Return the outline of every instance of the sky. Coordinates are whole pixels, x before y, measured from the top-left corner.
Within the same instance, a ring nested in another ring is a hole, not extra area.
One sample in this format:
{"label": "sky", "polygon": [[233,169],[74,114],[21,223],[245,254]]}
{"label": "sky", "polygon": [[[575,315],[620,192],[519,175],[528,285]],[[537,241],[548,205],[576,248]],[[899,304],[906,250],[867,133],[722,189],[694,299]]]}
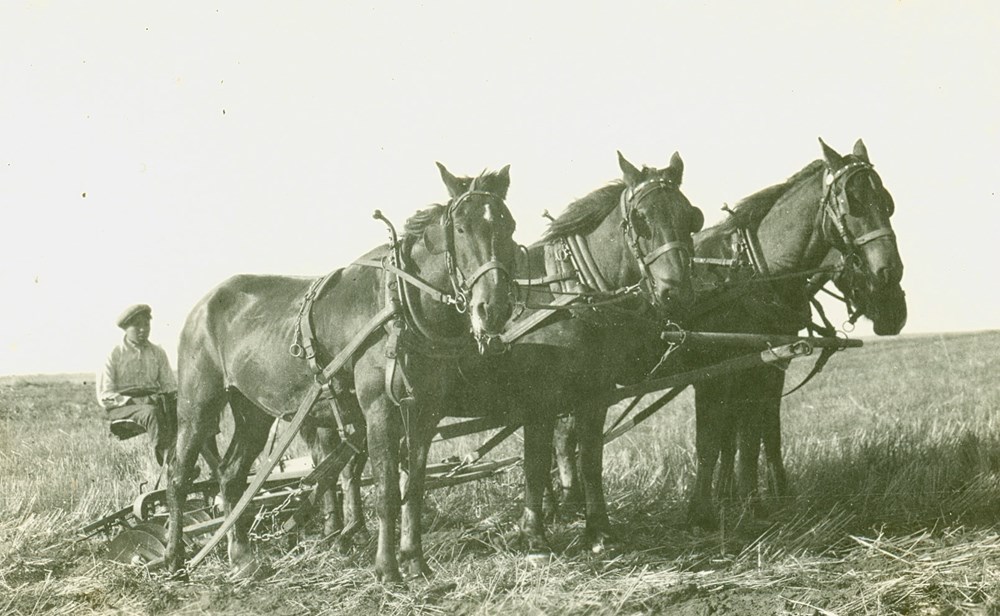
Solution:
{"label": "sky", "polygon": [[0,234],[0,375],[95,371],[121,335],[113,321],[125,306],[140,302],[153,305],[153,338],[176,363],[176,342],[189,309],[213,287],[235,273],[265,273],[317,276],[344,265],[386,239],[386,229],[370,217],[377,207],[399,224],[415,210],[448,198],[434,161],[463,176],[511,164],[510,207],[519,224],[515,240],[530,244],[544,231],[543,210],[558,212],[571,201],[619,177],[616,149],[636,164],[663,167],[675,150],[685,159],[684,192],[712,223],[722,220],[721,207],[786,178],[821,156],[818,137],[845,154],[860,137],[896,203],[894,226],[904,264],[909,318],[904,334],[1000,328],[996,274],[1000,169],[1000,5],[990,1],[712,2],[293,2],[11,2],[0,4]]}

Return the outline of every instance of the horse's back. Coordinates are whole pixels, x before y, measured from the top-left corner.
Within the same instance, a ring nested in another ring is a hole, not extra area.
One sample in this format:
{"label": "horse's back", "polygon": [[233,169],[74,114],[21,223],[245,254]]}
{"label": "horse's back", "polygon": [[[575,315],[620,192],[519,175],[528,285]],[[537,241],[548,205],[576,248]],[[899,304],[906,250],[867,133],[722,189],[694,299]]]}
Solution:
{"label": "horse's back", "polygon": [[294,306],[316,278],[263,275],[237,275],[226,280],[213,289],[195,305],[188,317],[181,335],[181,347],[213,341],[220,336],[238,336],[248,330],[258,331],[262,327],[273,327],[275,321],[283,322],[295,316]]}

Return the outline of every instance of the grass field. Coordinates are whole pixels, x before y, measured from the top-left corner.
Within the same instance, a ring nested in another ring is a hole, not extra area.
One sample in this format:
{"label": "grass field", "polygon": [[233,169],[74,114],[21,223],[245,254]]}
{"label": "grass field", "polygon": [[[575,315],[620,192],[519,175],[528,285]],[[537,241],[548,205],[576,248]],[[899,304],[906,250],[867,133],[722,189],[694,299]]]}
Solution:
{"label": "grass field", "polygon": [[[148,456],[143,438],[120,443],[108,436],[89,383],[40,377],[6,378],[0,385],[0,614],[98,613],[179,614],[459,613],[857,614],[1000,614],[1000,384],[1000,331],[870,340],[863,349],[844,351],[803,390],[787,398],[782,416],[786,461],[794,496],[765,500],[759,516],[752,516],[738,503],[725,506],[719,532],[694,531],[684,526],[684,499],[693,477],[693,406],[688,393],[607,449],[605,474],[611,518],[625,541],[625,552],[610,560],[594,560],[575,542],[583,530],[579,521],[557,523],[550,536],[559,556],[548,566],[530,566],[519,552],[515,524],[520,512],[520,473],[517,469],[492,480],[436,491],[429,498],[427,547],[435,578],[390,588],[374,581],[372,544],[344,557],[317,539],[307,539],[290,551],[264,541],[257,546],[276,572],[266,579],[247,583],[229,580],[222,549],[193,574],[191,583],[170,582],[155,573],[107,561],[104,542],[74,540],[78,528],[134,499]],[[431,451],[434,459],[468,447],[478,438]],[[807,359],[791,367],[789,382],[794,384],[810,368]],[[494,457],[520,453],[513,438]]]}

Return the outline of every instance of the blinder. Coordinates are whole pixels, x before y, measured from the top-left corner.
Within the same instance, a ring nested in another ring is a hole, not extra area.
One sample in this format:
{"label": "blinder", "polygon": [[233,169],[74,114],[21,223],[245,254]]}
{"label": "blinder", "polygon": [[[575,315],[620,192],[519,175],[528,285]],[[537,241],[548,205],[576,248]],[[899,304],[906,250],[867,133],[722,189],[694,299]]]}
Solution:
{"label": "blinder", "polygon": [[[634,187],[623,190],[620,203],[622,219],[621,226],[631,253],[637,262],[643,279],[648,283],[653,279],[649,267],[656,259],[669,252],[676,250],[686,253],[688,259],[692,259],[694,252],[693,241],[687,233],[683,239],[668,241],[647,253],[642,249],[639,239],[644,238],[652,239],[652,232],[644,216],[637,209],[642,200],[657,190],[677,190],[676,184],[664,178],[654,178],[643,181]],[[702,225],[705,218],[700,210],[691,206],[698,216],[690,221],[693,227],[699,220]],[[652,284],[648,284],[649,290],[654,296],[654,304],[657,303],[652,290]],[[699,229],[690,229],[691,233]]]}
{"label": "blinder", "polygon": [[692,219],[691,224],[691,232],[694,233],[698,232],[702,230],[704,226],[705,220],[704,214],[700,208],[693,207]]}
{"label": "blinder", "polygon": [[[829,241],[834,245],[841,244],[841,248],[848,254],[852,254],[863,245],[878,239],[895,239],[894,231],[888,226],[882,226],[856,237],[852,237],[846,223],[847,215],[860,216],[864,213],[853,211],[858,207],[849,200],[847,188],[850,179],[857,173],[867,170],[872,187],[876,194],[888,195],[881,186],[881,182],[870,163],[859,160],[850,163],[835,172],[825,171],[823,176],[824,190],[822,199],[823,231]],[[888,217],[892,215],[894,205],[889,195]]]}
{"label": "blinder", "polygon": [[[879,240],[895,242],[895,234],[887,219],[894,213],[894,203],[891,196],[884,188],[878,175],[871,164],[861,159],[849,163],[835,172],[825,171],[823,177],[824,187],[821,202],[822,232],[827,241],[843,252],[843,263],[838,284],[843,290],[849,311],[849,322],[853,324],[862,314],[863,309],[850,307],[858,301],[858,293],[869,285],[870,265],[863,247],[872,242]],[[875,199],[866,204],[880,214],[876,228],[853,237],[847,226],[847,216],[864,217],[868,212],[860,210],[862,203],[853,203],[848,194],[848,186],[852,177],[861,172],[865,172]]]}

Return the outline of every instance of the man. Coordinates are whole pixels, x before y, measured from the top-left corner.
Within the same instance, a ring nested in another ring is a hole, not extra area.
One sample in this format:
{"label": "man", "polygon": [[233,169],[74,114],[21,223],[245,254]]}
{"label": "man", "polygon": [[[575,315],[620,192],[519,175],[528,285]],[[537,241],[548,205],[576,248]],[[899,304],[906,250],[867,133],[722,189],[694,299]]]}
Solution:
{"label": "man", "polygon": [[115,324],[125,332],[122,342],[111,351],[97,379],[97,397],[111,423],[110,430],[120,439],[130,438],[145,431],[148,435],[158,464],[162,465],[172,451],[176,435],[176,401],[177,383],[165,351],[159,346],[149,341],[151,309],[146,303],[129,306],[118,318]]}

